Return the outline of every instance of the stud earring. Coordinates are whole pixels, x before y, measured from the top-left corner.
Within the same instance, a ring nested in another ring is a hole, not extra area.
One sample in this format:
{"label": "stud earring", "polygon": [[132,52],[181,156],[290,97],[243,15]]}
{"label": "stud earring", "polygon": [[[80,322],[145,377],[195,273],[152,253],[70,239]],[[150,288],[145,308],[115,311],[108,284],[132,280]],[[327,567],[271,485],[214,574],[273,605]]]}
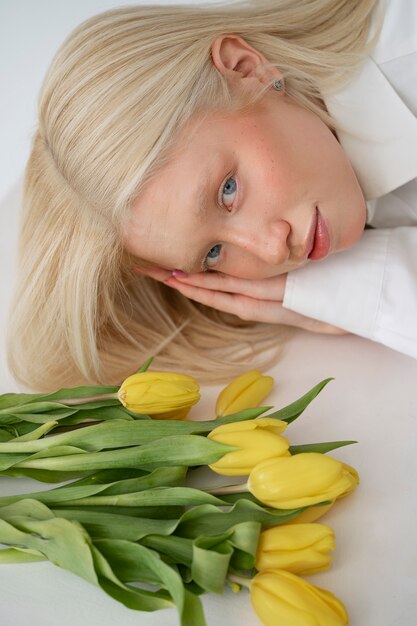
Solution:
{"label": "stud earring", "polygon": [[277,79],[273,81],[272,85],[275,90],[280,91],[284,88],[283,80],[279,79]]}

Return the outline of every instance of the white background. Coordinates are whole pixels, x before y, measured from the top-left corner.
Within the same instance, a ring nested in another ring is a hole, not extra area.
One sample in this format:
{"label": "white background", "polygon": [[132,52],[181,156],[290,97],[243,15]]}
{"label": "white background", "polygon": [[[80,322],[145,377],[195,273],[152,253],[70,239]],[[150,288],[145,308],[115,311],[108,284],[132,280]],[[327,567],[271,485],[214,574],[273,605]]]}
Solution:
{"label": "white background", "polygon": [[[358,439],[360,444],[336,451],[332,455],[355,466],[361,474],[361,485],[353,495],[339,503],[325,519],[336,531],[337,546],[332,570],[310,577],[311,582],[335,592],[345,603],[350,613],[352,626],[415,626],[417,609],[416,491],[417,471],[416,443],[417,439],[417,362],[383,347],[353,336],[337,337],[316,336],[300,331],[285,349],[283,359],[271,372],[277,381],[268,402],[278,407],[292,401],[328,375],[336,378],[313,403],[302,417],[289,428],[289,436],[293,443],[341,439]],[[18,212],[18,188],[35,122],[36,100],[44,72],[59,44],[79,22],[97,12],[116,6],[137,3],[91,0],[66,2],[54,0],[2,0],[0,7],[0,59],[2,94],[0,101],[1,138],[0,217],[0,342],[4,340],[5,320],[14,279]],[[174,610],[148,614],[130,611],[87,583],[48,563],[0,566],[0,624],[18,626],[115,626],[176,626],[178,620]],[[259,622],[251,609],[248,594],[227,591],[223,597],[212,594],[203,598],[208,625],[259,626]],[[215,396],[219,388],[203,389],[203,400],[194,411],[195,418],[212,417]],[[19,390],[7,371],[4,356],[4,346],[0,343],[0,393]],[[0,482],[0,494],[34,489],[30,481],[2,478]]]}

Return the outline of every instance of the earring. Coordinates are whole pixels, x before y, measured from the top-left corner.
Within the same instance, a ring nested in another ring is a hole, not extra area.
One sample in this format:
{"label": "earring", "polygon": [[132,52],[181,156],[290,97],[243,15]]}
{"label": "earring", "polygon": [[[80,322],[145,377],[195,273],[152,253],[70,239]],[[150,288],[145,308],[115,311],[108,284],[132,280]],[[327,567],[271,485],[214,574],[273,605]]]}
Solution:
{"label": "earring", "polygon": [[283,80],[279,79],[277,79],[273,81],[272,85],[275,90],[280,91],[284,88]]}

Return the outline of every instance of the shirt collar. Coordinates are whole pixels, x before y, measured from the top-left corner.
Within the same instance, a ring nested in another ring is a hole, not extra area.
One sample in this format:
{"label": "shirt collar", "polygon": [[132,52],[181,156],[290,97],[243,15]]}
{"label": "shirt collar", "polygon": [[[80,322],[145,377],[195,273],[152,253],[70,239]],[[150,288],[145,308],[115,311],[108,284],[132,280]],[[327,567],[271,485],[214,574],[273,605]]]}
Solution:
{"label": "shirt collar", "polygon": [[361,186],[366,200],[374,199],[383,195],[417,177],[417,119],[397,94],[372,57],[367,57],[360,71],[349,84],[340,91],[324,99],[328,111],[341,126],[343,130],[337,130],[337,136],[351,163]]}

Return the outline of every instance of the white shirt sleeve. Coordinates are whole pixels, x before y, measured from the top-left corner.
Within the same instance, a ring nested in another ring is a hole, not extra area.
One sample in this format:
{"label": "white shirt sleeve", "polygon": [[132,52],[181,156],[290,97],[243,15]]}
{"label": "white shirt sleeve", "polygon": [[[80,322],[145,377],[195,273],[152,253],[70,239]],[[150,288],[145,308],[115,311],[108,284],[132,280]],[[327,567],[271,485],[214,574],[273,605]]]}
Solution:
{"label": "white shirt sleeve", "polygon": [[283,306],[299,313],[331,324],[363,337],[376,341],[417,359],[417,226],[401,226],[388,229],[365,230],[361,239],[354,247],[318,262],[311,262],[305,267],[288,274]]}

